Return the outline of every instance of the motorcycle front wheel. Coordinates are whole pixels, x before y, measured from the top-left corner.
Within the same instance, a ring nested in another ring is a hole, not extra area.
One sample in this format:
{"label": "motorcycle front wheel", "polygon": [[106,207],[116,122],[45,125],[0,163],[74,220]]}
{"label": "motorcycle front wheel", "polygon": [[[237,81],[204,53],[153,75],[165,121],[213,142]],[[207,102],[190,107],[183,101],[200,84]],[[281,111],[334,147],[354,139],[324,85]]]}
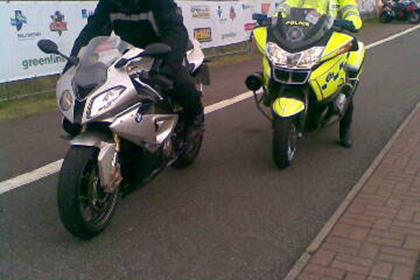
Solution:
{"label": "motorcycle front wheel", "polygon": [[297,134],[296,126],[291,118],[286,119],[275,117],[273,121],[273,127],[272,156],[274,161],[276,165],[279,169],[283,169],[291,165],[295,155],[296,150]]}
{"label": "motorcycle front wheel", "polygon": [[388,13],[384,12],[379,16],[379,19],[382,24],[383,23],[388,23],[392,21],[392,19],[390,15]]}
{"label": "motorcycle front wheel", "polygon": [[101,233],[109,224],[114,213],[119,199],[119,190],[118,188],[112,193],[105,192],[100,183],[97,159],[99,151],[96,147],[92,147],[72,146],[68,152],[65,158],[60,172],[57,192],[59,216],[65,228],[73,235],[81,239],[90,239]]}
{"label": "motorcycle front wheel", "polygon": [[420,14],[416,12],[411,12],[410,14],[409,12],[408,18],[408,22],[411,24],[416,24],[420,22]]}

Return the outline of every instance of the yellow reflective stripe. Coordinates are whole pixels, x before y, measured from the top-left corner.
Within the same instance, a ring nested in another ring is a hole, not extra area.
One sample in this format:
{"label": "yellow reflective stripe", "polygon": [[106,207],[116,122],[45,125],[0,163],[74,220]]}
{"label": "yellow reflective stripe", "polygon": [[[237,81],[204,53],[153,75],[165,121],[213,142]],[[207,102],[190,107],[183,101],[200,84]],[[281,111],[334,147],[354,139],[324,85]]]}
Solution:
{"label": "yellow reflective stripe", "polygon": [[253,33],[254,35],[255,41],[260,52],[264,55],[266,55],[266,51],[267,41],[268,32],[266,27],[259,27],[255,29],[254,29]]}
{"label": "yellow reflective stripe", "polygon": [[348,5],[340,10],[342,17],[345,18],[350,15],[354,15],[359,16],[360,14],[356,6]]}
{"label": "yellow reflective stripe", "polygon": [[358,8],[354,5],[350,4],[345,6],[340,9],[341,17],[346,20],[352,21],[356,29],[360,29],[362,26],[363,25]]}
{"label": "yellow reflective stripe", "polygon": [[363,23],[360,16],[356,16],[352,15],[353,16],[346,17],[345,19],[350,21],[353,22],[354,25],[357,30],[361,29],[363,24]]}
{"label": "yellow reflective stripe", "polygon": [[360,16],[359,12],[353,11],[348,11],[350,12],[346,12],[343,16],[343,18],[346,18],[351,16],[355,16],[359,17]]}

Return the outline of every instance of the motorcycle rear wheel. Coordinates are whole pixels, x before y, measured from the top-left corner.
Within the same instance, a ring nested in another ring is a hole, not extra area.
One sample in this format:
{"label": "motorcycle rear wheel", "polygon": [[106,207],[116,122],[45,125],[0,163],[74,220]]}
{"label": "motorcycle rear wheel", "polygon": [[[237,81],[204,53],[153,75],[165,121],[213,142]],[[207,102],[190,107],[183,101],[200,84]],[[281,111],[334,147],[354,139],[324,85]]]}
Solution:
{"label": "motorcycle rear wheel", "polygon": [[386,13],[381,13],[381,15],[379,17],[380,22],[383,23],[388,23],[392,21],[392,18]]}
{"label": "motorcycle rear wheel", "polygon": [[200,129],[200,131],[197,131],[197,135],[192,141],[185,143],[186,147],[182,153],[181,153],[177,159],[172,165],[174,168],[179,169],[183,169],[189,167],[195,160],[198,156],[199,152],[200,152],[204,136],[204,130]]}
{"label": "motorcycle rear wheel", "polygon": [[99,174],[97,162],[97,158],[99,150],[93,147],[72,146],[65,157],[62,168],[60,172],[57,192],[59,216],[65,228],[74,236],[85,240],[90,239],[100,234],[109,224],[117,206],[119,198],[119,191],[118,187],[113,193],[106,193],[100,185]]}
{"label": "motorcycle rear wheel", "polygon": [[275,117],[273,121],[273,127],[272,156],[274,161],[276,165],[279,169],[283,169],[291,165],[296,151],[297,133],[296,126],[291,118],[286,119]]}
{"label": "motorcycle rear wheel", "polygon": [[416,24],[420,22],[420,14],[416,12],[411,12],[410,14],[409,12],[408,18],[408,22],[411,24]]}

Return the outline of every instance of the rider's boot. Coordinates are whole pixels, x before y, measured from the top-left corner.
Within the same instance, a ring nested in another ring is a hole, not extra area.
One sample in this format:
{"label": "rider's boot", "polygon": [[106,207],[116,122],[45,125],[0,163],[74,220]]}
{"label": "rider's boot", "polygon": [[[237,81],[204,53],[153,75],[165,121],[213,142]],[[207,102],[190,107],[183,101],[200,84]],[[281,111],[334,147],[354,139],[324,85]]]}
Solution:
{"label": "rider's boot", "polygon": [[186,122],[186,141],[189,142],[194,141],[196,138],[201,136],[204,131],[204,125],[205,121],[204,112],[202,111],[201,113],[193,117],[187,119]]}
{"label": "rider's boot", "polygon": [[353,112],[353,101],[351,100],[349,105],[345,114],[340,122],[340,129],[339,133],[340,139],[340,145],[345,148],[351,148],[353,143],[352,138],[351,127]]}

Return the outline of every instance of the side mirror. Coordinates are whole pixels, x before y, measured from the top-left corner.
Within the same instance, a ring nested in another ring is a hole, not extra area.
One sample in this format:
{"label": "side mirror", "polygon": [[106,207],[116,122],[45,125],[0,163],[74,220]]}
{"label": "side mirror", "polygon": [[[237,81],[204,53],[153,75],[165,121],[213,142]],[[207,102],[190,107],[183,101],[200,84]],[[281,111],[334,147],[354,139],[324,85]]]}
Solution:
{"label": "side mirror", "polygon": [[172,49],[169,45],[161,43],[155,43],[148,45],[145,49],[143,53],[139,54],[144,57],[146,57],[145,56],[156,57],[164,55],[172,51]]}
{"label": "side mirror", "polygon": [[50,40],[46,40],[45,39],[38,41],[37,46],[38,44],[39,49],[45,53],[50,54],[59,54],[58,48],[57,44]]}

